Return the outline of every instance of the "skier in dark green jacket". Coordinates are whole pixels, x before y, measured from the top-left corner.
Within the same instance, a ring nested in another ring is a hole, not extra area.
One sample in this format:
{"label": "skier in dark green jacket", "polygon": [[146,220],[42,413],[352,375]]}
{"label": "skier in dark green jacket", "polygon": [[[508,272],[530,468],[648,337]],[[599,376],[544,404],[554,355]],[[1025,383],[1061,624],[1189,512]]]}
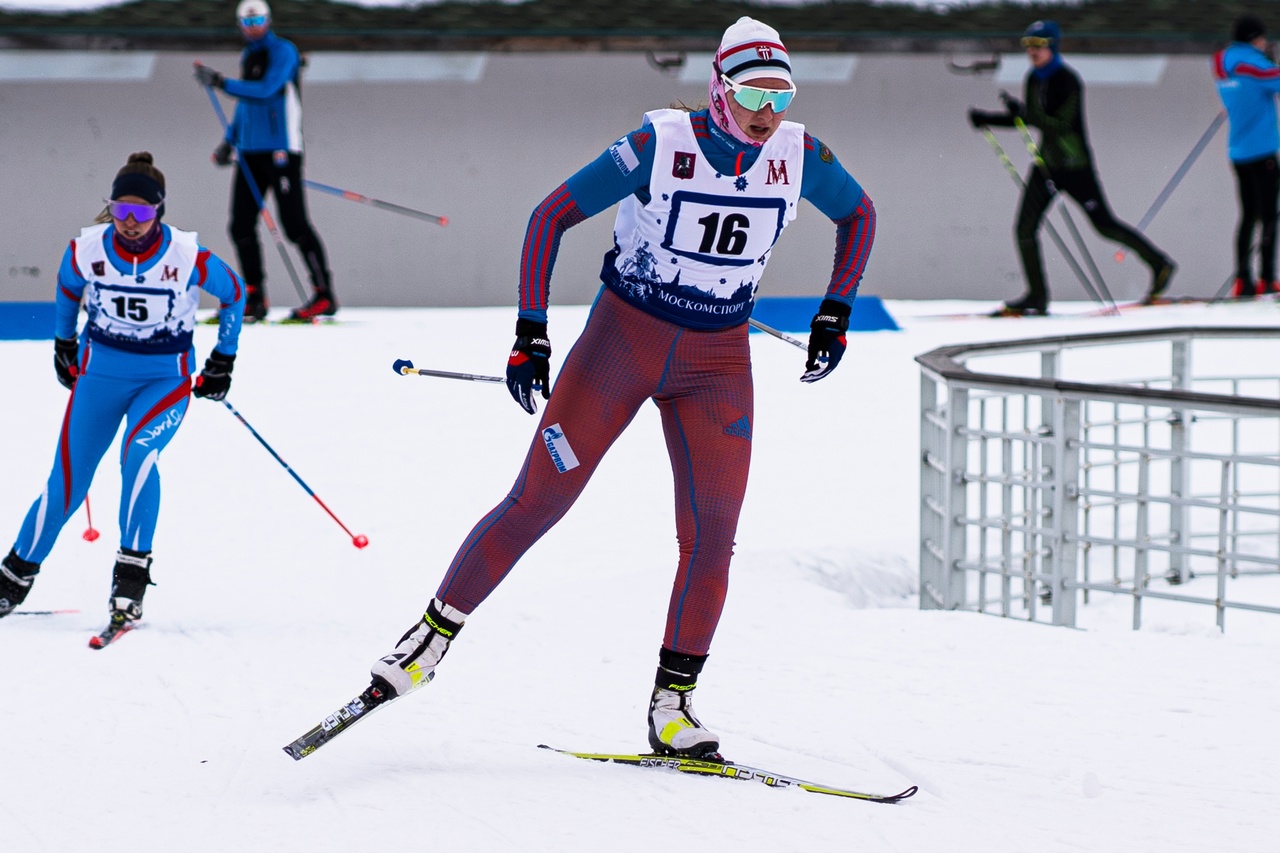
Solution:
{"label": "skier in dark green jacket", "polygon": [[1033,166],[1025,181],[1015,232],[1028,289],[1023,298],[1005,305],[1002,313],[1013,315],[1046,315],[1049,301],[1037,231],[1056,192],[1065,191],[1081,205],[1098,233],[1133,250],[1152,270],[1152,280],[1145,302],[1155,302],[1166,290],[1177,265],[1133,228],[1117,220],[1109,208],[1096,173],[1084,123],[1083,85],[1078,75],[1063,62],[1059,52],[1061,32],[1054,20],[1033,22],[1025,32],[1021,42],[1032,65],[1025,84],[1025,102],[1001,92],[1006,109],[1003,113],[970,109],[968,118],[973,127],[1012,127],[1021,122],[1042,132],[1039,150],[1042,163]]}

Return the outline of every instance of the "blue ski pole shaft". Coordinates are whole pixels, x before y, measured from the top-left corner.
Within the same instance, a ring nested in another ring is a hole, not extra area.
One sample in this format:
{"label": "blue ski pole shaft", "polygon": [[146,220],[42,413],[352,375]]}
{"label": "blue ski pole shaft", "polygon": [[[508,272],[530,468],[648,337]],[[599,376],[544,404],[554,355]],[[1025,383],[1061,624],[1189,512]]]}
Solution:
{"label": "blue ski pole shaft", "polygon": [[229,401],[223,399],[222,403],[250,432],[254,437],[293,478],[325,511],[344,531],[352,540],[353,545],[358,548],[365,548],[368,544],[368,538],[362,534],[354,535],[347,527],[301,478],[279,455],[232,405]]}
{"label": "blue ski pole shaft", "polygon": [[448,225],[448,218],[427,213],[392,203],[369,197],[351,191],[317,182],[306,178],[303,183],[309,188],[340,197],[344,199],[413,217],[425,220],[444,227]]}
{"label": "blue ski pole shaft", "polygon": [[[236,151],[238,167],[255,200],[267,228],[276,246],[302,302],[306,303],[308,299],[307,294],[288,255],[283,238],[266,205],[265,200],[242,154],[237,147]],[[229,129],[229,124],[221,105],[211,87],[203,86],[225,132]]]}

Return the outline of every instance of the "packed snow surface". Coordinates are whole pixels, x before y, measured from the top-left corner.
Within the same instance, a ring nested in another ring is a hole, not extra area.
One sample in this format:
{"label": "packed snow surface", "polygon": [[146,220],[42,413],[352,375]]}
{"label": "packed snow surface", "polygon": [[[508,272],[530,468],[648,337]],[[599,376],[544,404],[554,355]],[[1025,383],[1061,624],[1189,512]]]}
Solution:
{"label": "packed snow surface", "polygon": [[[919,784],[915,798],[893,806],[574,760],[535,748],[540,743],[599,752],[644,750],[646,710],[676,557],[671,480],[656,408],[643,408],[567,517],[535,546],[471,619],[430,686],[385,709],[299,763],[280,749],[360,691],[371,665],[416,620],[469,528],[507,493],[536,427],[499,385],[394,375],[397,357],[431,369],[500,375],[511,340],[511,309],[343,309],[339,325],[246,327],[229,400],[351,530],[371,540],[362,551],[220,403],[194,399],[182,430],[162,459],[164,497],[143,626],[102,652],[86,642],[105,622],[120,482],[113,449],[90,490],[97,542],[84,541],[84,509],[67,525],[23,609],[77,609],[79,613],[0,619],[0,684],[5,706],[0,808],[5,853],[63,853],[121,846],[133,851],[440,850],[479,851],[721,850],[994,851],[1268,851],[1280,836],[1280,680],[1275,676],[1280,617],[1233,613],[1226,634],[1215,629],[1211,608],[1148,609],[1142,631],[1129,631],[1124,602],[1089,604],[1081,631],[916,607],[919,370],[912,356],[946,343],[1144,326],[1276,323],[1275,304],[1152,308],[1117,319],[1065,315],[1041,320],[939,320],[922,316],[963,309],[954,303],[887,303],[904,331],[852,335],[843,365],[822,383],[800,384],[804,353],[768,335],[752,336],[756,383],[753,466],[724,616],[696,697],[698,711],[731,758],[815,781],[888,794]],[[47,475],[68,393],[55,382],[50,342],[0,342],[0,393],[7,402],[0,470],[0,536],[12,537]],[[552,306],[551,336],[558,366],[586,319],[587,307]],[[196,340],[202,360],[216,329],[201,325]]]}

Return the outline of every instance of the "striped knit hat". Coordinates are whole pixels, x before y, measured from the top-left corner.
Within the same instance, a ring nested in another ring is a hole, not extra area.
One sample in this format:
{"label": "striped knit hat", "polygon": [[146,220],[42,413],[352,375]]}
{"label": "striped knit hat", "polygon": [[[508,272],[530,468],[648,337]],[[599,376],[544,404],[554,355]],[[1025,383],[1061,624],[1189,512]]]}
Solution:
{"label": "striped knit hat", "polygon": [[743,16],[726,30],[715,56],[715,65],[735,83],[743,83],[762,78],[780,78],[792,84],[790,58],[778,32],[773,28],[748,16]]}

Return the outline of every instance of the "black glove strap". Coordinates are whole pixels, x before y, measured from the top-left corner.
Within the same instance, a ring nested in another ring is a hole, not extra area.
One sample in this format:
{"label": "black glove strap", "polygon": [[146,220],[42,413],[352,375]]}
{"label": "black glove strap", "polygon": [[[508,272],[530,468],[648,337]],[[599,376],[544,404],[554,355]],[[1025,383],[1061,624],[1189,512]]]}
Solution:
{"label": "black glove strap", "polygon": [[230,374],[233,369],[236,355],[227,355],[215,349],[210,352],[205,365],[205,371],[211,374]]}
{"label": "black glove strap", "polygon": [[811,323],[811,331],[820,328],[836,328],[842,333],[848,330],[851,307],[843,302],[825,297]]}
{"label": "black glove strap", "polygon": [[550,356],[551,350],[548,333],[547,324],[521,318],[517,319],[515,331],[517,338],[515,349],[530,352],[538,352]]}

